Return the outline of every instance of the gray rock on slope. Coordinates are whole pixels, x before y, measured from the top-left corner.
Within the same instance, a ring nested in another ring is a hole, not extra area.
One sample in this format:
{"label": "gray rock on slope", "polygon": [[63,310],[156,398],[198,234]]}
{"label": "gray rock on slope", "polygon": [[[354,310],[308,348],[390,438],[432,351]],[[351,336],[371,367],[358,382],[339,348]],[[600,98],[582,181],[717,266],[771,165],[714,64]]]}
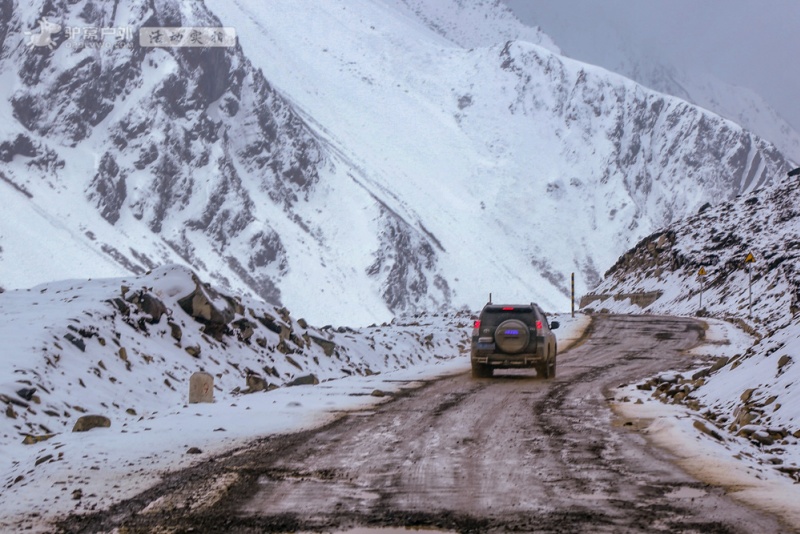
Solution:
{"label": "gray rock on slope", "polygon": [[72,432],[83,432],[91,430],[95,428],[107,428],[111,426],[111,422],[109,418],[101,415],[84,415],[77,420],[73,428]]}

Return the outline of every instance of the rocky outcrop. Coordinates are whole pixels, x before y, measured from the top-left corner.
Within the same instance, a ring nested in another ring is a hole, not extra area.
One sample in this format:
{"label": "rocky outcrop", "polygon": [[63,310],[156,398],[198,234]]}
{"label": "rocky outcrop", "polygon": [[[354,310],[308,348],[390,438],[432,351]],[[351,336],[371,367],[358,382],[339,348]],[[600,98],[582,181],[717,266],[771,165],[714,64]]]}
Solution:
{"label": "rocky outcrop", "polygon": [[148,321],[151,324],[156,324],[160,322],[161,317],[169,313],[169,311],[164,303],[152,294],[146,291],[140,290],[132,294],[126,298],[127,301],[138,308],[142,312],[150,317]]}
{"label": "rocky outcrop", "polygon": [[382,297],[391,311],[399,313],[405,310],[438,309],[449,308],[451,304],[451,291],[445,278],[438,274],[436,246],[442,247],[434,237],[414,228],[404,219],[384,205],[381,210],[383,227],[381,238],[382,247],[373,253],[374,261],[366,270],[367,275],[380,281],[382,290]]}
{"label": "rocky outcrop", "polygon": [[[787,177],[772,186],[711,207],[706,206],[697,214],[643,239],[621,257],[605,274],[605,281],[586,298],[595,300],[598,296],[652,292],[652,287],[675,285],[685,287],[674,302],[658,302],[666,311],[698,298],[700,288],[699,275],[701,269],[706,272],[703,283],[705,313],[736,316],[748,303],[741,299],[741,286],[749,283],[749,270],[754,284],[767,280],[766,291],[771,296],[764,295],[761,302],[765,305],[771,302],[787,304],[769,308],[767,316],[777,317],[788,312],[794,315],[800,308],[800,270],[794,268],[800,258],[800,232],[798,226],[800,214],[795,207],[800,199],[796,179]],[[745,260],[752,253],[759,257],[748,265]]]}
{"label": "rocky outcrop", "polygon": [[247,388],[241,392],[246,394],[277,389],[277,386],[270,383],[262,377],[254,372],[249,372],[246,377],[246,382]]}

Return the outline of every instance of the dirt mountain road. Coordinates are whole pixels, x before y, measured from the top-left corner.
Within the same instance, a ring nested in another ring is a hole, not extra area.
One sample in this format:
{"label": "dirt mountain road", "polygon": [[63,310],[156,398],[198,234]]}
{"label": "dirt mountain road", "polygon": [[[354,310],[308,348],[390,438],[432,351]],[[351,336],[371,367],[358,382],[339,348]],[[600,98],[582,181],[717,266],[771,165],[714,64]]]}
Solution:
{"label": "dirt mountain road", "polygon": [[559,356],[557,379],[539,379],[533,370],[497,372],[495,378],[475,380],[466,374],[430,382],[370,411],[353,413],[321,429],[300,434],[270,438],[254,446],[168,478],[162,485],[106,513],[68,520],[63,526],[66,531],[101,531],[124,525],[130,532],[161,531],[236,532],[343,531],[356,526],[420,526],[464,532],[631,532],[774,533],[787,531],[775,519],[734,502],[719,488],[709,487],[680,471],[663,451],[651,447],[640,435],[615,419],[608,402],[616,386],[689,363],[682,351],[697,344],[703,334],[700,324],[689,319],[646,316],[596,316],[586,342]]}

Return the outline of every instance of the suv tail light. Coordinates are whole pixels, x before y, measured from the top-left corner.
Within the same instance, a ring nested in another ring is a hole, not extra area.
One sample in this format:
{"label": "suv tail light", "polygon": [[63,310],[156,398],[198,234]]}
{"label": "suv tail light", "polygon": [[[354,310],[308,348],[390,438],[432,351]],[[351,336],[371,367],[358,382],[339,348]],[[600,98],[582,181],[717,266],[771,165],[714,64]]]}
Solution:
{"label": "suv tail light", "polygon": [[503,307],[502,310],[505,311],[513,311],[516,309],[513,307]]}
{"label": "suv tail light", "polygon": [[480,320],[476,320],[474,323],[474,329],[479,329],[481,324],[481,322]]}
{"label": "suv tail light", "polygon": [[536,322],[536,326],[537,330],[542,330],[542,320],[541,322],[540,320]]}

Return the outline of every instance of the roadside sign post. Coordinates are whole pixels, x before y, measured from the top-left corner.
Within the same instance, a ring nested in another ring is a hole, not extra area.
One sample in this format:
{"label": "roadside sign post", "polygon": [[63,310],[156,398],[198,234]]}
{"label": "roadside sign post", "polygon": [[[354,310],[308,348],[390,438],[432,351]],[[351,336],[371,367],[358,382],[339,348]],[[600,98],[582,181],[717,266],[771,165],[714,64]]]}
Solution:
{"label": "roadside sign post", "polygon": [[701,267],[698,273],[698,279],[700,284],[699,301],[699,311],[702,311],[703,307],[702,305],[702,301],[704,285],[704,280],[707,273],[704,267]]}
{"label": "roadside sign post", "polygon": [[749,281],[748,288],[748,295],[749,309],[748,318],[752,318],[752,264],[756,261],[752,253],[748,253],[745,262],[748,267],[748,277]]}

